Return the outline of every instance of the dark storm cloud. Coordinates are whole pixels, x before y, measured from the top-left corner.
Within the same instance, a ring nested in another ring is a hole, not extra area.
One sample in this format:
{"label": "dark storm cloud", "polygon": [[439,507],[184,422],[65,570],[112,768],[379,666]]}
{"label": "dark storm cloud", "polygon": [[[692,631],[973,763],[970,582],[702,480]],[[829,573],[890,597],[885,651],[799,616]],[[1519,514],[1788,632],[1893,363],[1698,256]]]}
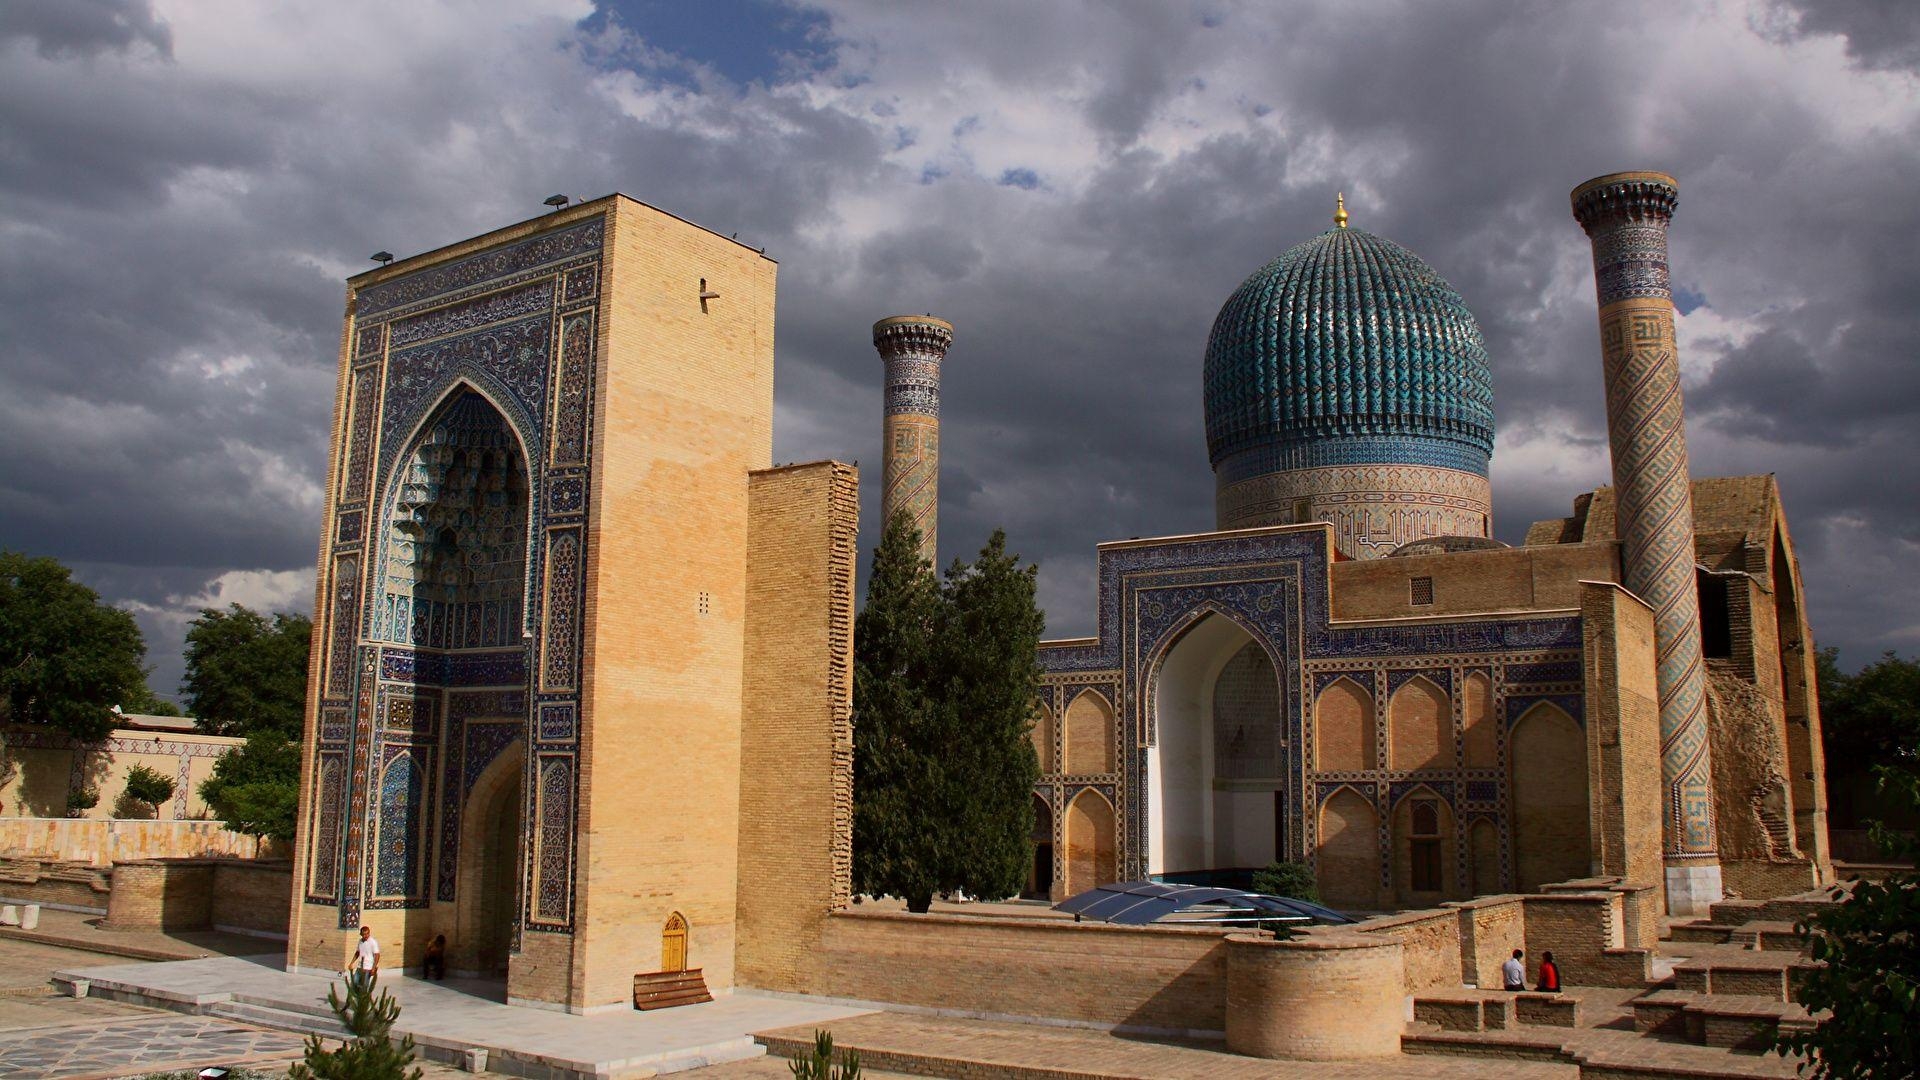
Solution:
{"label": "dark storm cloud", "polygon": [[1914,24],[1893,7],[1720,8],[1381,4],[1156,6],[1126,18],[1093,4],[808,4],[806,56],[780,61],[776,36],[748,40],[754,56],[712,55],[638,5],[609,20],[570,0],[461,9],[30,4],[0,10],[0,544],[67,557],[104,592],[142,612],[164,691],[185,613],[202,601],[308,605],[345,277],[381,248],[405,255],[528,216],[545,195],[624,191],[757,246],[781,261],[775,458],[843,457],[863,463],[863,544],[878,539],[880,370],[868,329],[882,315],[933,311],[958,327],[945,379],[942,557],[969,556],[996,525],[1041,567],[1051,634],[1089,633],[1096,542],[1208,528],[1213,517],[1197,373],[1217,306],[1249,272],[1327,226],[1334,190],[1346,190],[1355,224],[1410,246],[1453,283],[1478,315],[1494,360],[1497,392],[1496,525],[1509,541],[1608,477],[1590,265],[1565,200],[1573,184],[1614,168],[1667,168],[1682,179],[1672,250],[1676,284],[1704,301],[1683,320],[1696,473],[1780,473],[1822,637],[1858,660],[1884,646],[1920,648],[1920,586],[1855,589],[1847,567],[1898,566],[1920,540],[1920,467],[1911,463],[1920,267],[1912,84],[1891,73]]}
{"label": "dark storm cloud", "polygon": [[1920,7],[1907,0],[1813,0],[1809,2],[1782,4],[1780,13],[1796,35],[1837,34],[1845,39],[1848,54],[1867,66],[1878,68],[1920,67]]}

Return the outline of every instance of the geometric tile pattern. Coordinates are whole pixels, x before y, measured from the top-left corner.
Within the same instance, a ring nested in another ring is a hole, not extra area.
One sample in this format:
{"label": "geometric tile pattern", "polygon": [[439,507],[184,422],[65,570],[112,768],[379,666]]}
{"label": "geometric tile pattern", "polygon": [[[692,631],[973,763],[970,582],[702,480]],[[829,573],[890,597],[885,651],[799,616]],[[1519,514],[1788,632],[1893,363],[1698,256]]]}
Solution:
{"label": "geometric tile pattern", "polygon": [[[577,723],[577,679],[587,554],[580,540],[588,520],[597,336],[606,218],[595,216],[359,289],[353,298],[345,390],[335,437],[334,483],[319,640],[326,642],[314,782],[331,797],[316,805],[309,831],[309,900],[338,905],[340,926],[355,926],[362,906],[418,906],[453,895],[460,805],[475,772],[515,738],[527,739],[518,929],[571,933]],[[534,761],[564,761],[565,791],[536,777]]]}
{"label": "geometric tile pattern", "polygon": [[212,1017],[165,1015],[84,1026],[43,1027],[0,1033],[0,1078],[27,1080],[52,1077],[117,1076],[200,1068],[219,1063],[295,1057],[301,1052],[302,1040],[293,1034],[259,1029]]}
{"label": "geometric tile pattern", "polygon": [[1632,173],[1581,186],[1573,195],[1574,214],[1591,239],[1600,305],[1600,329],[1624,584],[1653,608],[1662,741],[1662,775],[1666,796],[1666,851],[1675,856],[1709,856],[1716,850],[1703,661],[1700,646],[1691,490],[1665,236],[1678,196],[1671,178]]}
{"label": "geometric tile pattern", "polygon": [[937,567],[937,523],[940,381],[941,364],[952,341],[952,327],[941,320],[894,317],[875,323],[872,339],[885,365],[885,410],[883,440],[883,525],[904,509],[921,533],[920,556]]}
{"label": "geometric tile pattern", "polygon": [[[1097,557],[1097,634],[1091,639],[1044,645],[1038,652],[1047,694],[1042,699],[1057,719],[1082,688],[1095,686],[1115,704],[1120,782],[1114,801],[1121,825],[1121,869],[1129,878],[1144,876],[1147,845],[1147,749],[1157,744],[1156,720],[1159,667],[1185,630],[1211,614],[1230,618],[1263,648],[1279,677],[1283,745],[1281,766],[1289,794],[1281,826],[1296,857],[1306,857],[1315,847],[1308,829],[1318,793],[1311,782],[1310,703],[1335,678],[1352,678],[1376,697],[1376,716],[1384,716],[1388,689],[1421,674],[1445,691],[1476,666],[1494,672],[1497,697],[1505,693],[1499,674],[1507,665],[1577,671],[1583,639],[1578,615],[1497,618],[1351,627],[1332,623],[1329,602],[1329,552],[1322,528],[1302,528],[1104,544]],[[1370,801],[1385,802],[1392,782],[1415,782],[1415,778],[1383,771],[1336,777],[1328,792],[1349,782]],[[1069,783],[1106,778],[1050,777],[1040,790],[1060,820]],[[1575,716],[1580,716],[1579,686],[1550,686]],[[1460,789],[1437,779],[1420,781],[1451,802]],[[1492,780],[1497,772],[1455,769],[1448,775]]]}

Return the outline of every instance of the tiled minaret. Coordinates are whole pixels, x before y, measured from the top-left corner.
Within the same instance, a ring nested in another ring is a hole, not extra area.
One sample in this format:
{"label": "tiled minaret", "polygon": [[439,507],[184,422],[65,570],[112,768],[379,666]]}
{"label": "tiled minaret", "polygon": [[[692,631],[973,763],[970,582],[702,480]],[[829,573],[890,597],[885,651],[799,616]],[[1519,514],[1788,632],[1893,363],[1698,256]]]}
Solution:
{"label": "tiled minaret", "polygon": [[1674,315],[1668,273],[1667,229],[1678,199],[1675,179],[1656,172],[1623,172],[1590,180],[1571,192],[1573,213],[1590,238],[1595,267],[1611,452],[1625,585],[1654,608],[1665,808],[1665,855],[1668,910],[1675,914],[1701,913],[1723,896],[1712,806],[1713,786],[1696,586],[1693,516]]}
{"label": "tiled minaret", "polygon": [[941,365],[954,335],[951,323],[929,316],[889,316],[873,326],[873,340],[886,367],[883,463],[883,522],[891,522],[896,511],[906,509],[921,532],[921,556],[937,567],[937,521],[940,383]]}

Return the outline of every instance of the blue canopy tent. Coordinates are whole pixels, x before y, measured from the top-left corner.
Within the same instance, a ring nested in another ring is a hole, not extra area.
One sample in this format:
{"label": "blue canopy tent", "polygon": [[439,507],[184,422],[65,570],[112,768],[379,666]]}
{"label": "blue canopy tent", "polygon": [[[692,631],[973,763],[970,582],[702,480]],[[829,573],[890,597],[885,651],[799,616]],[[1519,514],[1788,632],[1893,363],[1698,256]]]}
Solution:
{"label": "blue canopy tent", "polygon": [[1319,905],[1300,900],[1227,888],[1175,884],[1151,881],[1134,881],[1102,885],[1056,904],[1054,909],[1072,914],[1081,919],[1124,925],[1142,925],[1162,921],[1201,905],[1229,910],[1219,921],[1255,923],[1268,920],[1298,923],[1348,924],[1355,920]]}

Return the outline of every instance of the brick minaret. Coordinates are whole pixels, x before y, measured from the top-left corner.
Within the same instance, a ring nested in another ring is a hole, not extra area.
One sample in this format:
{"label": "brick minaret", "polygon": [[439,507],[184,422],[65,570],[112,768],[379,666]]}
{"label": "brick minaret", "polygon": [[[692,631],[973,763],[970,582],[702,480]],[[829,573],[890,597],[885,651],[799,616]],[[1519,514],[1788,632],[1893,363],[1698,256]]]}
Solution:
{"label": "brick minaret", "polygon": [[1712,806],[1713,786],[1695,574],[1694,526],[1674,317],[1668,274],[1667,229],[1677,202],[1677,185],[1672,177],[1656,172],[1624,172],[1592,179],[1571,192],[1573,213],[1590,238],[1595,267],[1611,452],[1625,585],[1654,608],[1665,803],[1664,841],[1668,909],[1675,914],[1696,914],[1723,897]]}
{"label": "brick minaret", "polygon": [[886,366],[883,462],[883,522],[890,522],[897,510],[906,509],[921,532],[921,556],[937,566],[937,519],[940,383],[941,364],[954,335],[951,323],[931,316],[893,316],[878,321],[873,328],[873,341]]}

